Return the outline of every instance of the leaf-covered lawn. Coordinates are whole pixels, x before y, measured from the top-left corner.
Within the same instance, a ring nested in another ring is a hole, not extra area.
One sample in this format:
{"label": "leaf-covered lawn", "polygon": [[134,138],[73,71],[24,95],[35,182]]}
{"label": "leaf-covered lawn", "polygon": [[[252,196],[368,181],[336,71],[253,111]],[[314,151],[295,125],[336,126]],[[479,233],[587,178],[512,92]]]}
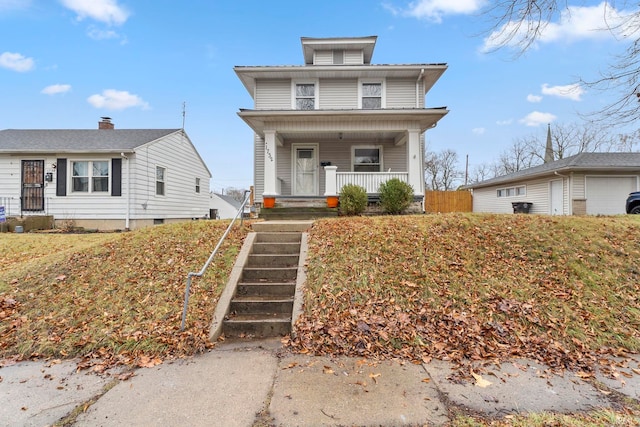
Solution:
{"label": "leaf-covered lawn", "polygon": [[[193,279],[185,331],[179,331],[187,272],[200,270],[228,225],[227,221],[195,221],[148,228],[128,233],[113,234],[52,236],[46,234],[0,235],[4,267],[0,272],[0,283],[6,284],[0,290],[0,357],[32,358],[37,357],[83,357],[85,366],[97,365],[96,369],[116,364],[147,366],[165,359],[193,354],[211,345],[208,340],[209,324],[215,305],[248,230],[236,224],[205,276]],[[25,261],[28,268],[19,259],[40,258],[39,262]],[[71,239],[77,239],[75,249]]]}
{"label": "leaf-covered lawn", "polygon": [[534,215],[502,215],[452,214],[443,215],[355,218],[317,221],[311,229],[305,311],[297,324],[297,334],[289,344],[296,351],[315,353],[420,360],[435,358],[458,362],[503,360],[514,357],[530,357],[557,369],[570,368],[590,371],[601,356],[640,351],[640,217],[554,217]]}
{"label": "leaf-covered lawn", "polygon": [[[444,359],[456,362],[502,360],[513,357],[530,357],[556,368],[573,368],[588,372],[604,356],[640,350],[640,217],[552,217],[533,215],[454,215],[431,215],[342,218],[318,221],[311,228],[305,310],[297,325],[297,335],[288,342],[293,351],[414,360]],[[249,228],[236,225],[205,278],[194,278],[186,330],[179,331],[187,272],[199,271],[227,226],[228,222],[201,221],[154,227],[128,233],[84,235],[0,234],[0,358],[83,357],[85,366],[105,367],[114,364],[149,366],[165,359],[193,354],[213,345],[208,340],[209,323],[220,293]]]}

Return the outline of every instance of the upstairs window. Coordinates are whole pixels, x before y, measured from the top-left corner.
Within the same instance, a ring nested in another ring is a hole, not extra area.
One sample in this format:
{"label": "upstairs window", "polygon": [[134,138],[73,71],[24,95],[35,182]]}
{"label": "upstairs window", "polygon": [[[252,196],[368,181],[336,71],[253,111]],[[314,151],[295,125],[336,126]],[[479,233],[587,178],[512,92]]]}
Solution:
{"label": "upstairs window", "polygon": [[156,195],[164,196],[165,194],[166,169],[162,167],[157,166],[156,169]]}
{"label": "upstairs window", "polygon": [[316,106],[315,104],[316,92],[315,83],[295,83],[295,108],[298,110],[314,110]]}
{"label": "upstairs window", "polygon": [[200,193],[200,178],[195,178],[195,191],[196,193]]}
{"label": "upstairs window", "polygon": [[381,82],[363,82],[361,86],[361,109],[382,109],[382,100],[383,88]]}
{"label": "upstairs window", "polygon": [[354,172],[380,172],[382,169],[382,147],[353,147],[352,156],[352,166]]}
{"label": "upstairs window", "polygon": [[72,161],[72,191],[80,193],[96,193],[109,191],[109,161]]}

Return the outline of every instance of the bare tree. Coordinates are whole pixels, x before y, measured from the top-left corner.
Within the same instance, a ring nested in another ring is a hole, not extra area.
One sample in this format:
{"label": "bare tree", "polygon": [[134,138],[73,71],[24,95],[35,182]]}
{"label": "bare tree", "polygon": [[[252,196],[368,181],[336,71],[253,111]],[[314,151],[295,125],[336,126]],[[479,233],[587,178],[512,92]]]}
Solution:
{"label": "bare tree", "polygon": [[224,189],[224,194],[225,194],[238,201],[241,202],[244,200],[245,194],[245,190],[243,189],[232,187],[228,187]]}
{"label": "bare tree", "polygon": [[[535,149],[536,140],[532,138],[523,138],[515,139],[512,145],[501,153],[494,168],[496,176],[513,173],[534,166],[538,163],[535,155],[533,154]],[[544,155],[544,146],[542,152]]]}
{"label": "bare tree", "polygon": [[[552,125],[551,130],[552,149],[555,161],[560,159],[584,152],[623,152],[633,151],[634,146],[638,144],[638,131],[631,134],[611,134],[611,128],[596,122],[581,122],[579,123],[559,123]],[[546,143],[546,136],[541,135],[530,140],[531,152],[536,159],[536,163],[540,163],[544,158],[544,151]]]}
{"label": "bare tree", "polygon": [[[600,110],[592,113],[590,117],[604,123],[623,125],[632,123],[640,119],[640,11],[637,2],[611,0],[604,4],[605,10],[603,18],[604,27],[619,39],[628,40],[629,44],[624,53],[612,57],[612,64],[607,65],[608,70],[595,80],[581,79],[582,83],[596,90],[614,91],[619,92],[615,100]],[[570,13],[571,9],[567,0],[496,0],[484,11],[492,19],[491,33],[488,40],[495,50],[505,47],[517,47],[519,54],[527,51],[541,37],[550,22],[564,13]],[[615,13],[617,4],[622,11],[628,4],[631,12]]]}
{"label": "bare tree", "polygon": [[450,149],[446,149],[438,153],[432,152],[427,152],[425,156],[425,182],[428,189],[439,191],[446,191],[455,189],[463,175],[458,166],[458,157],[456,152]]}

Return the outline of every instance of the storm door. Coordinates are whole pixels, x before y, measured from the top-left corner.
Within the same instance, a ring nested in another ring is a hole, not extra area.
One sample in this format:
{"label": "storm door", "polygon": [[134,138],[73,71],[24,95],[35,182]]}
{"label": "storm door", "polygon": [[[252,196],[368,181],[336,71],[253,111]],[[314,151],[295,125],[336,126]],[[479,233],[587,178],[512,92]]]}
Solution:
{"label": "storm door", "polygon": [[306,196],[317,195],[318,191],[318,177],[317,150],[317,146],[297,146],[293,146],[293,194],[296,195]]}
{"label": "storm door", "polygon": [[22,160],[22,193],[21,198],[22,211],[44,211],[44,160]]}

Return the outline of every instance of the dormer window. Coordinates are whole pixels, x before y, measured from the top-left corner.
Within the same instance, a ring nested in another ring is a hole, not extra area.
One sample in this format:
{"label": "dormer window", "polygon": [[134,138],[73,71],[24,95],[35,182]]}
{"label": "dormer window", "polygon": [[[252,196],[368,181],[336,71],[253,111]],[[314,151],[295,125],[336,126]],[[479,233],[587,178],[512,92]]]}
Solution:
{"label": "dormer window", "polygon": [[334,50],[333,53],[333,64],[336,65],[343,65],[344,63],[344,50]]}
{"label": "dormer window", "polygon": [[298,82],[294,84],[294,108],[297,110],[313,110],[317,108],[316,96],[317,96],[316,84],[313,82]]}

